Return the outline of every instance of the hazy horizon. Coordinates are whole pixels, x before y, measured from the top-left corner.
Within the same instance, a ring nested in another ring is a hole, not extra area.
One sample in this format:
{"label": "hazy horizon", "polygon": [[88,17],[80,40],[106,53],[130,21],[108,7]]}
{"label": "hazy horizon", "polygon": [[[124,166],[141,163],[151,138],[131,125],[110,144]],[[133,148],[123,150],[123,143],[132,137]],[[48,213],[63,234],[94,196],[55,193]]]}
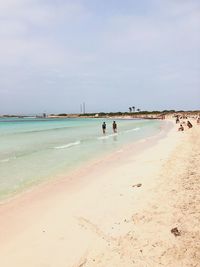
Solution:
{"label": "hazy horizon", "polygon": [[0,30],[0,114],[22,114],[55,113],[80,113],[80,104],[86,102],[86,112],[107,112],[128,111],[128,106],[134,106],[143,110],[200,110],[200,104],[200,2],[196,0],[187,1],[173,0],[164,1],[154,0],[143,0],[139,1],[127,0],[123,1],[115,0],[108,1],[86,0],[8,0],[0,3],[0,15],[1,19]]}
{"label": "hazy horizon", "polygon": [[[172,110],[141,110],[139,111],[140,113],[145,112],[150,112],[148,113],[155,112],[168,112],[172,111],[179,112],[200,112],[200,109],[182,110],[174,109],[170,109]],[[0,116],[23,116],[27,117],[36,116],[43,116],[44,113],[40,112],[36,113],[23,113],[17,112],[19,113],[14,113],[0,114]],[[48,116],[51,115],[59,115],[63,114],[70,115],[76,115],[80,114],[84,115],[84,113],[83,112],[71,113],[72,112],[67,113],[63,112],[53,113],[49,112],[44,114]],[[130,113],[130,111],[126,110],[119,110],[117,111],[106,111],[108,112],[104,111],[96,112],[96,114],[101,113],[109,114],[110,113],[119,113],[117,112],[125,113]],[[85,112],[85,114],[95,114],[95,112]],[[138,113],[138,111],[136,111],[132,113]]]}

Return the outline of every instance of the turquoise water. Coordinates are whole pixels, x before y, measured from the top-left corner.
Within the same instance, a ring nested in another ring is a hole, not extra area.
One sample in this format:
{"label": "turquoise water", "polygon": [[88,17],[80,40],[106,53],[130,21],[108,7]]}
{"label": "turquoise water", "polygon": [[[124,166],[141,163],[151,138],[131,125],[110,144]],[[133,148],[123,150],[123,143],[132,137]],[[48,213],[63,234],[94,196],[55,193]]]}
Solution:
{"label": "turquoise water", "polygon": [[107,127],[106,135],[102,135],[101,125],[104,120],[100,119],[32,119],[0,119],[0,199],[2,199],[40,182],[64,175],[90,161],[117,150],[124,145],[155,134],[160,131],[161,122],[152,120],[116,120],[118,127],[118,134],[112,134],[112,120],[106,119]]}

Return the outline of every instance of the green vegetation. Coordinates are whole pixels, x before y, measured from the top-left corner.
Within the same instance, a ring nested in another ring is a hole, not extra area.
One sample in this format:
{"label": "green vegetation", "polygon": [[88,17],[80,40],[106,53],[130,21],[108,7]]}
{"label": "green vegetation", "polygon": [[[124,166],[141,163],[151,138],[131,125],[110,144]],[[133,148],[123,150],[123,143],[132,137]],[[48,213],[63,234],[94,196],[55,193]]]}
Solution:
{"label": "green vegetation", "polygon": [[200,112],[200,111],[186,111],[178,110],[180,111],[173,110],[169,110],[157,111],[159,110],[151,111],[140,111],[140,109],[136,109],[138,110],[134,112],[133,113],[131,108],[131,112],[129,108],[129,112],[119,112],[121,111],[115,112],[107,112],[91,113],[79,114],[80,117],[109,117],[126,116],[138,117],[143,116],[151,116],[155,115],[159,116],[160,115],[164,115],[176,113],[184,113],[182,112],[191,113],[195,113]]}
{"label": "green vegetation", "polygon": [[57,115],[59,116],[67,116],[69,114],[63,113],[59,114]]}

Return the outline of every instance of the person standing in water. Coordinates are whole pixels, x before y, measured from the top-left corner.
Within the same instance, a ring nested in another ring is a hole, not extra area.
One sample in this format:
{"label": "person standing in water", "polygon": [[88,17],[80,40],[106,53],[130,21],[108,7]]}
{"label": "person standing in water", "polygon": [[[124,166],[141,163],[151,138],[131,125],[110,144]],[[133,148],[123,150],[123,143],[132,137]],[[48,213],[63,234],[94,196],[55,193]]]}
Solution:
{"label": "person standing in water", "polygon": [[102,125],[103,134],[107,133],[106,132],[106,123],[104,121]]}
{"label": "person standing in water", "polygon": [[112,124],[113,128],[113,132],[116,133],[117,131],[117,125],[115,121],[113,121],[113,126]]}

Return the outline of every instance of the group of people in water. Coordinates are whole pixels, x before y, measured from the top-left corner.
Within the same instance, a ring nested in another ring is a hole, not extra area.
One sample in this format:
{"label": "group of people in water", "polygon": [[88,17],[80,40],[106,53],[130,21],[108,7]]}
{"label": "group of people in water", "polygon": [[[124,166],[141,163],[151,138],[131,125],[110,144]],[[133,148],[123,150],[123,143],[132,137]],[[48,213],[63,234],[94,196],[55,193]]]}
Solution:
{"label": "group of people in water", "polygon": [[[113,121],[112,126],[113,132],[116,133],[117,133],[117,125],[116,121]],[[103,134],[107,133],[106,132],[106,124],[107,123],[103,122],[102,127]]]}

